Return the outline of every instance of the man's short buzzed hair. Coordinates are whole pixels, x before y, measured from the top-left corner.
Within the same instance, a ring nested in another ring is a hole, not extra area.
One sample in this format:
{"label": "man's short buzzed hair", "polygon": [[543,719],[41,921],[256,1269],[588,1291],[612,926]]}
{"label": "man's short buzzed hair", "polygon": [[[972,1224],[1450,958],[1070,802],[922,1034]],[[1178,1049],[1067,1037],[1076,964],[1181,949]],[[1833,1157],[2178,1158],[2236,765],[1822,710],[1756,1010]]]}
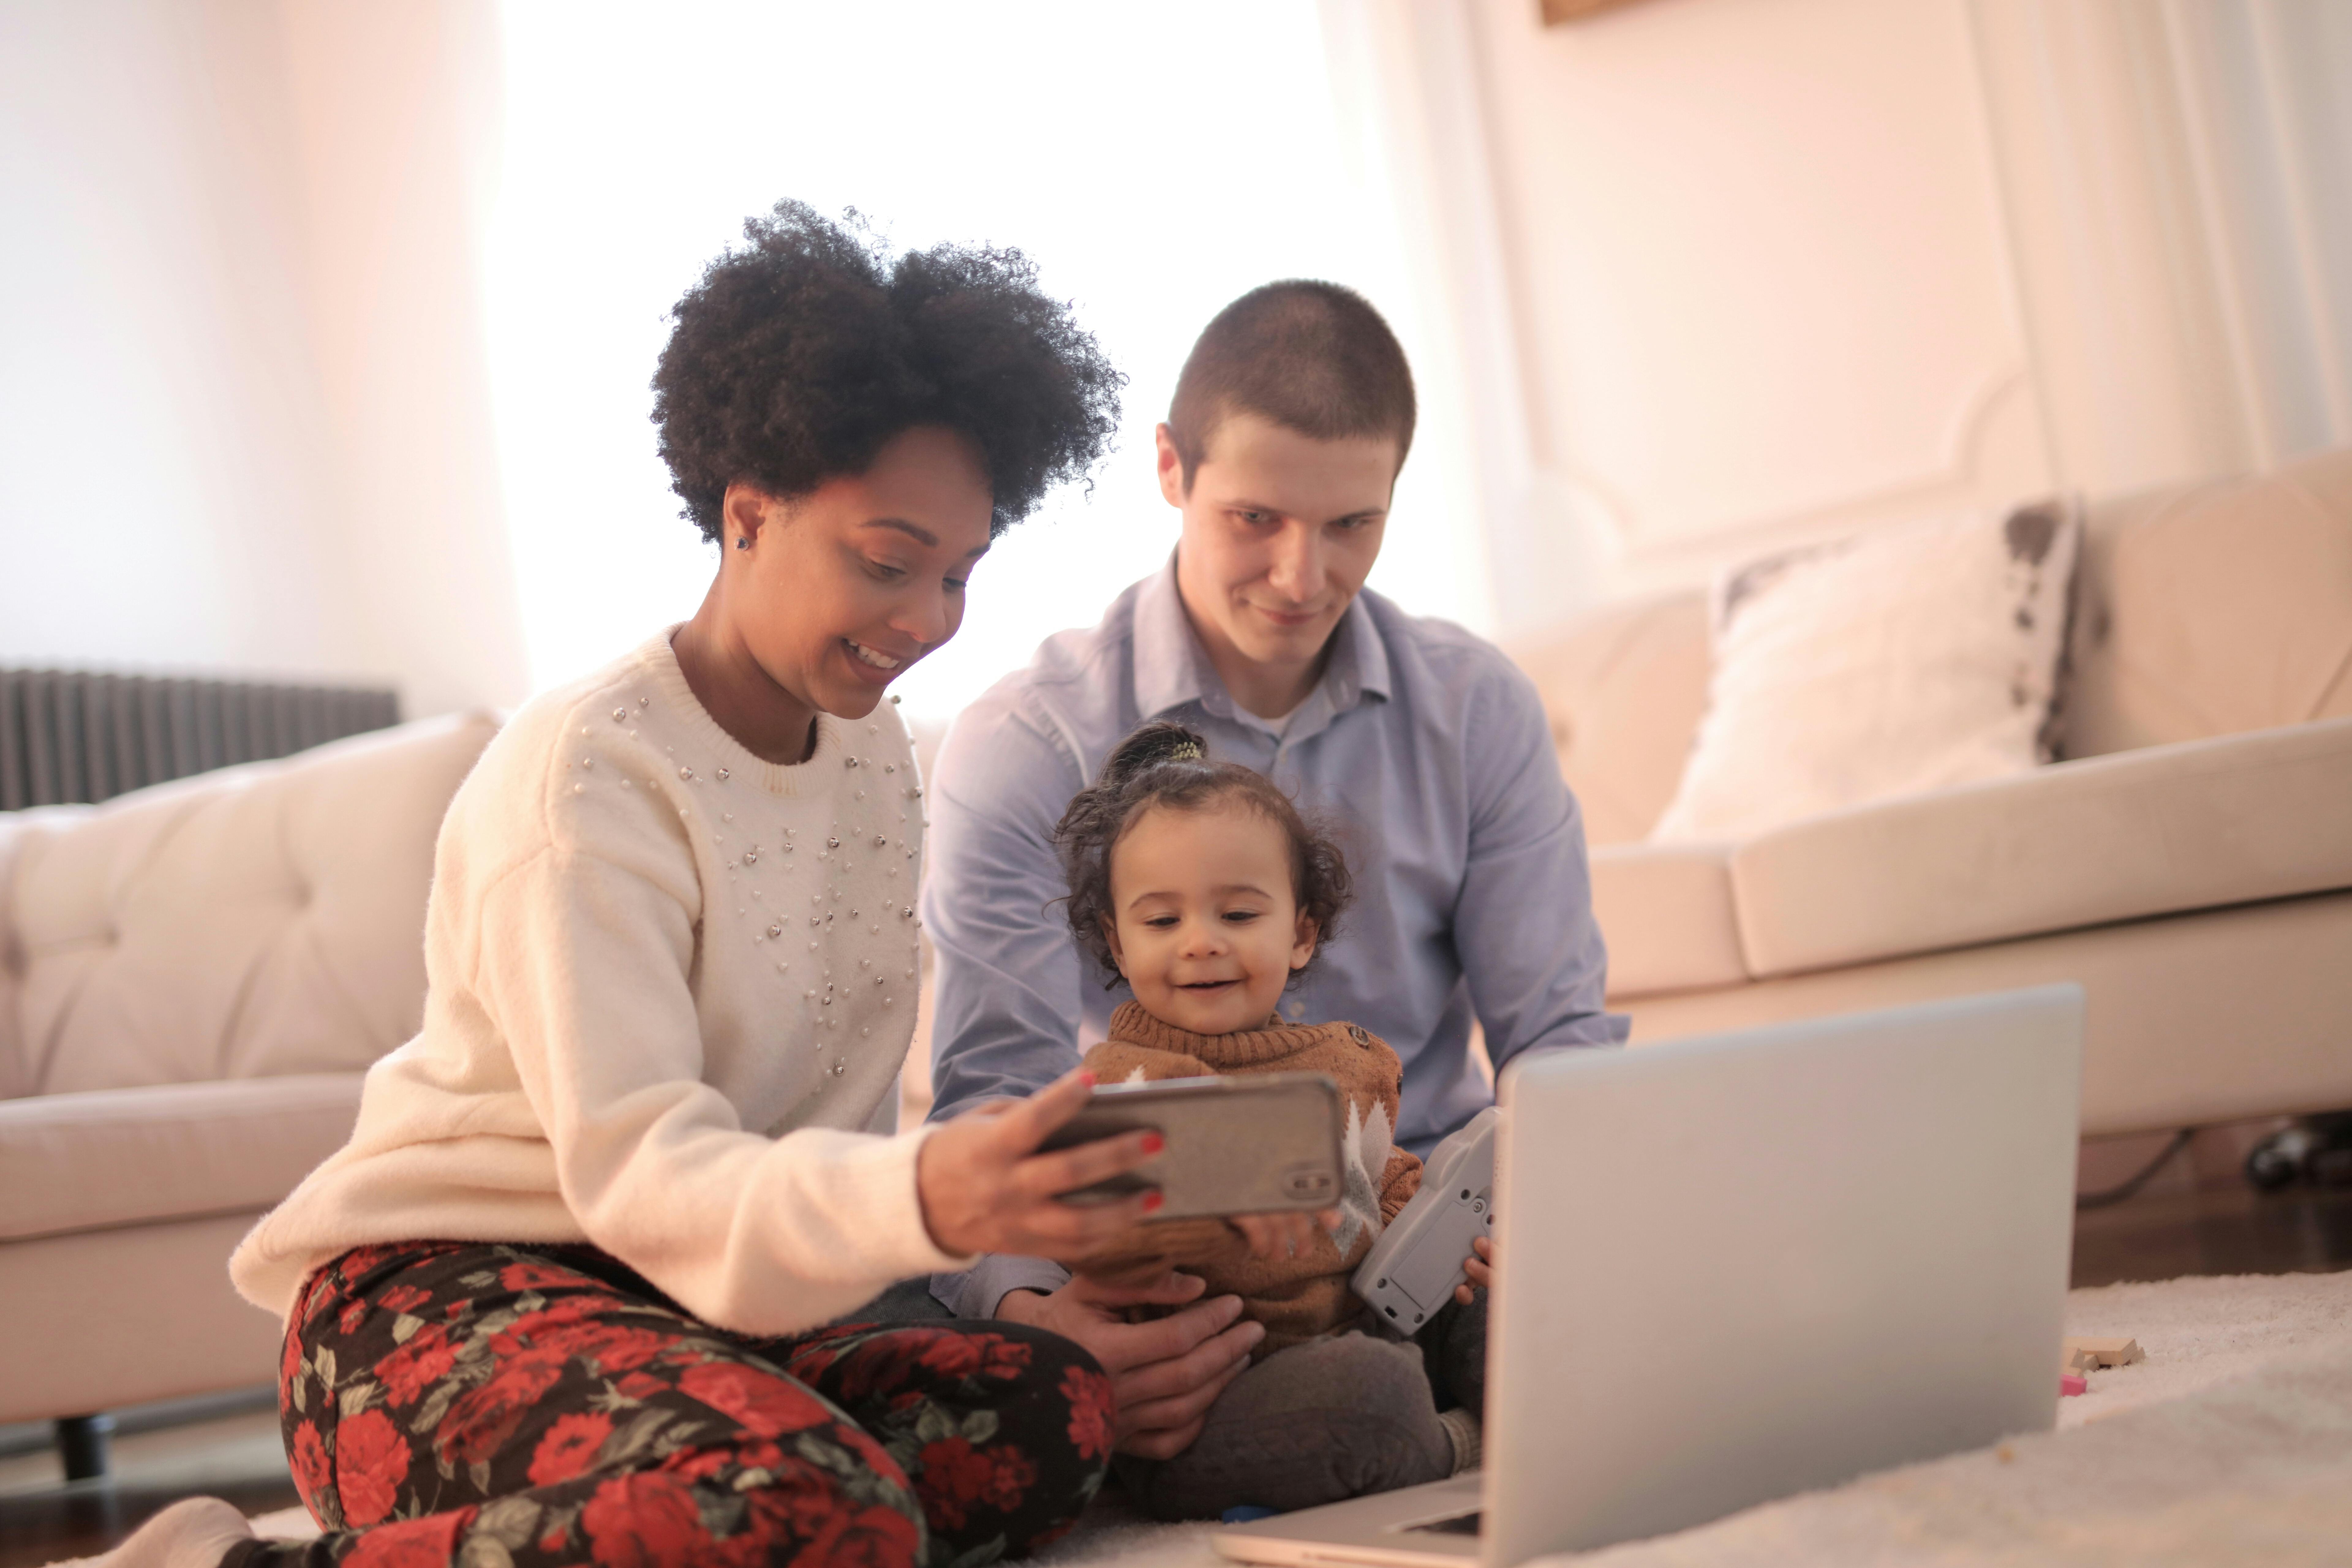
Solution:
{"label": "man's short buzzed hair", "polygon": [[1400,468],[1411,444],[1416,416],[1414,390],[1405,354],[1384,320],[1362,296],[1339,284],[1288,279],[1255,289],[1224,308],[1202,331],[1181,370],[1167,421],[1187,491],[1216,426],[1235,413],[1250,413],[1315,440],[1393,437]]}

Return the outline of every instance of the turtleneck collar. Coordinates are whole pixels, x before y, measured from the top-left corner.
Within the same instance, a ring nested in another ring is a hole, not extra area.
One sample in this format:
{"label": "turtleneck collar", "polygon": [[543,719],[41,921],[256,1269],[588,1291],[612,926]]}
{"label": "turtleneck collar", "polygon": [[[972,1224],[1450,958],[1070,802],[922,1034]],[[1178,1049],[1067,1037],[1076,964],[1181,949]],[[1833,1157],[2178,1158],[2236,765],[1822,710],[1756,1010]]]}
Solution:
{"label": "turtleneck collar", "polygon": [[1134,1001],[1128,1001],[1116,1009],[1108,1025],[1108,1037],[1153,1049],[1191,1056],[1221,1071],[1261,1066],[1297,1053],[1322,1040],[1332,1025],[1286,1025],[1277,1016],[1271,1016],[1265,1026],[1221,1035],[1202,1035],[1178,1028],[1153,1016]]}

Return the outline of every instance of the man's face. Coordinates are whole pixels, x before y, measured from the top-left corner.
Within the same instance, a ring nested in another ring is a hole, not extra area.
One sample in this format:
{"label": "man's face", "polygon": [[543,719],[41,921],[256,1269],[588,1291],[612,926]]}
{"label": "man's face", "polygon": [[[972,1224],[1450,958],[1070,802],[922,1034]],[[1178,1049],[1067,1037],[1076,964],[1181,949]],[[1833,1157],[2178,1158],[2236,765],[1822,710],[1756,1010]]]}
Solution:
{"label": "man's face", "polygon": [[1221,669],[1233,656],[1272,671],[1293,671],[1314,665],[1377,558],[1398,464],[1397,446],[1392,437],[1316,440],[1244,412],[1217,425],[1186,491],[1180,460],[1164,424],[1158,432],[1159,472],[1164,497],[1183,512],[1177,576],[1186,608]]}

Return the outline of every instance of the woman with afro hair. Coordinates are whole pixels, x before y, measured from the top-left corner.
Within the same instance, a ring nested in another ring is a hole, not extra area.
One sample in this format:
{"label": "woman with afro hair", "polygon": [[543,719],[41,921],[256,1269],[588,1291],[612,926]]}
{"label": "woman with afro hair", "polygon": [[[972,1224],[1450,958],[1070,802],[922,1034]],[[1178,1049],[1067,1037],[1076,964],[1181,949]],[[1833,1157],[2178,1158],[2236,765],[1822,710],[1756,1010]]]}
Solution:
{"label": "woman with afro hair", "polygon": [[1004,1323],[856,1321],[883,1288],[998,1250],[1076,1258],[1136,1222],[1156,1200],[1078,1208],[1053,1197],[1147,1160],[1150,1133],[1037,1153],[1088,1092],[1081,1073],[1029,1100],[895,1134],[896,1084],[917,1011],[917,889],[925,820],[911,745],[885,688],[956,633],[974,563],[1054,486],[1084,476],[1115,428],[1120,378],[1017,251],[945,247],[893,257],[861,226],[781,203],[681,299],[653,384],[660,445],[688,520],[719,547],[716,575],[698,610],[596,673],[532,700],[504,727],[459,790],[440,834],[427,919],[428,993],[422,1032],[371,1071],[352,1139],[251,1231],[231,1264],[240,1290],[286,1320],[280,1405],[297,1486],[325,1532],[311,1542],[262,1542],[215,1499],[177,1504],[118,1552],[121,1560],[201,1568],[835,1562],[973,1565],[1026,1553],[1066,1529],[1099,1484],[1112,1443],[1110,1384],[1087,1353],[1051,1333]]}

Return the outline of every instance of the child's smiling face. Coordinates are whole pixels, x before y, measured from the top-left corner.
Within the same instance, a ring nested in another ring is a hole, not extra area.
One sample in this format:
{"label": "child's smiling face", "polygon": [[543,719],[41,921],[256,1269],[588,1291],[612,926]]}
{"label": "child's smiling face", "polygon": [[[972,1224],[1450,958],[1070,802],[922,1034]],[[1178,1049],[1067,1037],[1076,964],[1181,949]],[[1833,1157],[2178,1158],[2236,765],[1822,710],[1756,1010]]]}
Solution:
{"label": "child's smiling face", "polygon": [[1195,812],[1151,805],[1133,820],[1110,852],[1111,950],[1142,1008],[1163,1022],[1194,1033],[1214,1035],[1263,1026],[1273,1013],[1292,971],[1307,963],[1318,938],[1313,923],[1299,913],[1293,889],[1289,844],[1281,826],[1245,805],[1226,801]]}

